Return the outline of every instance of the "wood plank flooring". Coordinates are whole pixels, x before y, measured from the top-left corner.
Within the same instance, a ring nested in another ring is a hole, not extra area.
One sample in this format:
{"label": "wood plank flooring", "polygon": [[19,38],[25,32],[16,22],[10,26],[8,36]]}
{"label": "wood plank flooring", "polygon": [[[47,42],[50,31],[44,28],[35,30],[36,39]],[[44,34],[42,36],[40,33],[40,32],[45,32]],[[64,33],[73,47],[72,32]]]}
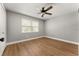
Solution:
{"label": "wood plank flooring", "polygon": [[44,37],[42,38],[37,39],[24,42],[11,45],[7,46],[3,54],[3,56],[77,56],[78,54],[78,46],[73,44],[67,43],[60,41],[54,40],[47,38]]}

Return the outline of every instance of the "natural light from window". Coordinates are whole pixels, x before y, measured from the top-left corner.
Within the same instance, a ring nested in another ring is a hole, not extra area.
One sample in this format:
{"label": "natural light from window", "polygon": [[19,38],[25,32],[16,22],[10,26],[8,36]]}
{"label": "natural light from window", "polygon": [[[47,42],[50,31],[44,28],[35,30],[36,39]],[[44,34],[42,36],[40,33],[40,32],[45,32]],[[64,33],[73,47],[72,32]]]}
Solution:
{"label": "natural light from window", "polygon": [[33,32],[38,32],[39,30],[39,21],[33,20],[28,20],[23,18],[22,21],[22,33]]}

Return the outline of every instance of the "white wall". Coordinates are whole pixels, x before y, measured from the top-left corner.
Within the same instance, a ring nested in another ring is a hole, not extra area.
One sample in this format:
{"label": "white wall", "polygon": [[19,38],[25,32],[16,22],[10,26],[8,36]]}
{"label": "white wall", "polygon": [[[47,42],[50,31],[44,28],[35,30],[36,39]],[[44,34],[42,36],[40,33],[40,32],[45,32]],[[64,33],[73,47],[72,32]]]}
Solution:
{"label": "white wall", "polygon": [[[7,38],[7,42],[19,41],[20,40],[31,38],[36,37],[43,36],[45,32],[44,33],[44,29],[45,25],[44,27],[44,21],[43,20],[31,17],[20,14],[14,12],[8,11],[7,12],[7,35],[8,33]],[[21,30],[21,21],[22,17],[24,17],[29,20],[29,19],[38,20],[40,25],[39,28],[39,32],[26,33],[22,33]]]}
{"label": "white wall", "polygon": [[71,13],[60,16],[52,18],[53,19],[48,20],[45,22],[46,26],[45,25],[46,29],[46,34],[47,36],[57,38],[66,40],[71,41],[78,42],[79,36],[79,29],[78,28],[79,24],[78,19],[79,21],[78,16],[78,12],[73,12],[75,13]]}

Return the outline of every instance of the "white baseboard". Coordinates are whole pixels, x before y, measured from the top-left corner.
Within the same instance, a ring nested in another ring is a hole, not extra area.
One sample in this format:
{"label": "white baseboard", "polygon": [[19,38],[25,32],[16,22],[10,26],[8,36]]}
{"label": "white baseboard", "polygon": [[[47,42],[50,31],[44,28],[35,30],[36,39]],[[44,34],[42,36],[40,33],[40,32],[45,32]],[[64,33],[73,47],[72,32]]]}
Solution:
{"label": "white baseboard", "polygon": [[16,41],[8,43],[6,44],[9,45],[10,45],[22,42],[32,40],[44,37],[46,36],[40,36],[38,37],[32,38],[20,40],[21,41]]}
{"label": "white baseboard", "polygon": [[74,44],[79,45],[79,43],[77,42],[70,41],[58,38],[51,37],[47,36],[45,36],[45,37],[56,40],[65,42]]}
{"label": "white baseboard", "polygon": [[32,40],[40,38],[45,37],[56,40],[65,42],[75,44],[79,45],[79,43],[77,42],[70,41],[58,38],[51,37],[47,36],[38,36],[40,37],[31,38],[18,41],[16,41],[8,43],[6,44],[9,45],[14,44],[26,41]]}

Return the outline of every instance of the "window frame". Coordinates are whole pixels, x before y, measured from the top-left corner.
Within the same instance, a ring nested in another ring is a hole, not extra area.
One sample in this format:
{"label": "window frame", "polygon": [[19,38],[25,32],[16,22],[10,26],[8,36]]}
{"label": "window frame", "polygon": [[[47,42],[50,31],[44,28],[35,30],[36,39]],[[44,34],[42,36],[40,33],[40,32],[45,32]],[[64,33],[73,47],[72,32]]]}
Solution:
{"label": "window frame", "polygon": [[[33,33],[39,32],[39,25],[39,21],[37,20],[32,20],[30,19],[31,26],[24,26],[22,25],[22,21],[23,19],[28,20],[25,18],[21,18],[21,32],[24,33],[30,33],[35,32]],[[23,32],[23,28],[22,30],[23,27],[31,27],[31,31],[27,31]],[[32,23],[33,21],[38,22],[38,26],[35,26],[31,25],[34,23]],[[38,28],[38,30],[37,31],[33,31],[33,28],[36,27]]]}

